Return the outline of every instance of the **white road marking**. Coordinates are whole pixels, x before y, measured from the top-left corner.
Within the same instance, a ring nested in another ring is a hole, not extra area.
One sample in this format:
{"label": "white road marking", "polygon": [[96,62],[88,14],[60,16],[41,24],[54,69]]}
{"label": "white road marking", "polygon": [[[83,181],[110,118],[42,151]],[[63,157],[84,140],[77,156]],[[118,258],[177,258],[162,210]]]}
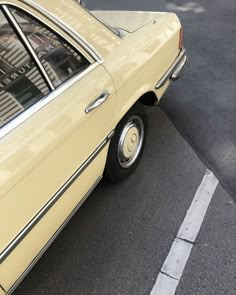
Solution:
{"label": "white road marking", "polygon": [[151,295],[174,295],[182,275],[197,236],[200,229],[210,203],[218,183],[217,179],[211,171],[207,171],[203,178],[201,183],[196,192],[194,198],[190,207],[187,212],[183,222],[173,243],[169,253],[162,267],[155,284],[151,292]]}
{"label": "white road marking", "polygon": [[203,179],[201,184],[198,189],[196,193],[192,203],[181,226],[177,235],[177,238],[185,239],[193,243],[196,239],[205,215],[215,190],[218,184],[218,181],[212,172],[207,172]]}
{"label": "white road marking", "polygon": [[172,278],[176,280],[180,280],[181,277],[185,267],[187,261],[192,249],[193,245],[193,244],[187,242],[176,238],[173,243],[170,251],[161,269],[162,273],[166,274]]}
{"label": "white road marking", "polygon": [[158,276],[156,283],[153,288],[151,292],[151,294],[163,294],[174,295],[179,282],[178,280],[170,279],[171,278],[166,275],[161,273]]}

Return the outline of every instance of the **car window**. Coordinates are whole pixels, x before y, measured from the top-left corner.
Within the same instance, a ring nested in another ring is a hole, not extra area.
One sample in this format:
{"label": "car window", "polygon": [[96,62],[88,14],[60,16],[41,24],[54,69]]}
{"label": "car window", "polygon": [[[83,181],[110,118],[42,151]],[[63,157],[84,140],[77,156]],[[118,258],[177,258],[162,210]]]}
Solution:
{"label": "car window", "polygon": [[86,69],[90,64],[87,60],[82,54],[78,52],[69,44],[59,36],[46,26],[19,9],[12,8],[11,11],[13,15],[21,27],[35,51],[48,74],[52,81],[55,87],[60,85],[72,77]]}
{"label": "car window", "polygon": [[32,59],[6,19],[1,10],[0,11],[0,128],[28,108],[43,98],[50,91],[44,79],[41,75]]}

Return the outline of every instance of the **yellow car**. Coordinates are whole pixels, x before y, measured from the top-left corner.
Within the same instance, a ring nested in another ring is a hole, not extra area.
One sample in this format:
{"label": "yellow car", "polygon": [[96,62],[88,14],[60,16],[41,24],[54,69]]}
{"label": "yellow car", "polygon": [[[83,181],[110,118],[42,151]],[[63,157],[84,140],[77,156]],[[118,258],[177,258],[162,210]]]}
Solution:
{"label": "yellow car", "polygon": [[186,52],[182,45],[183,33],[180,22],[174,13],[144,12],[95,11],[91,13],[75,1],[21,0],[0,1],[0,294],[10,294],[51,243],[101,179],[103,175],[112,181],[119,181],[131,174],[137,166],[142,154],[146,138],[147,122],[144,105],[150,106],[157,105],[162,96],[172,81],[180,77],[187,63]]}

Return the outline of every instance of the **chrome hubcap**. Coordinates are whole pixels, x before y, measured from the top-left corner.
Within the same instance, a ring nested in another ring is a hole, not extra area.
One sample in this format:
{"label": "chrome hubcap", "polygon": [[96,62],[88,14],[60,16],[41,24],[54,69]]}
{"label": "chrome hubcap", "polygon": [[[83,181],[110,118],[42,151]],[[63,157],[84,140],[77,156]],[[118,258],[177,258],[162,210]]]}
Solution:
{"label": "chrome hubcap", "polygon": [[118,159],[120,166],[124,168],[128,168],[133,165],[137,158],[140,153],[142,146],[144,138],[144,127],[142,119],[138,116],[132,116],[126,124],[121,134],[120,139],[118,145]]}

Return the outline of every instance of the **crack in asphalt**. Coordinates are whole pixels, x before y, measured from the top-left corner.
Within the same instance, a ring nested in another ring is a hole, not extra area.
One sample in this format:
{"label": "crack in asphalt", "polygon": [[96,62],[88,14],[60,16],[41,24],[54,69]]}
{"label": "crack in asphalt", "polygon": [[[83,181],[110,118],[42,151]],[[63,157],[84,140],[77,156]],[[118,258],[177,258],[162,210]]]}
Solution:
{"label": "crack in asphalt", "polygon": [[177,281],[179,281],[179,279],[173,277],[167,273],[161,270],[160,273],[167,276],[168,277]]}
{"label": "crack in asphalt", "polygon": [[198,243],[194,242],[193,242],[189,240],[179,237],[176,237],[176,239],[178,239],[188,243],[192,245],[196,245]]}

